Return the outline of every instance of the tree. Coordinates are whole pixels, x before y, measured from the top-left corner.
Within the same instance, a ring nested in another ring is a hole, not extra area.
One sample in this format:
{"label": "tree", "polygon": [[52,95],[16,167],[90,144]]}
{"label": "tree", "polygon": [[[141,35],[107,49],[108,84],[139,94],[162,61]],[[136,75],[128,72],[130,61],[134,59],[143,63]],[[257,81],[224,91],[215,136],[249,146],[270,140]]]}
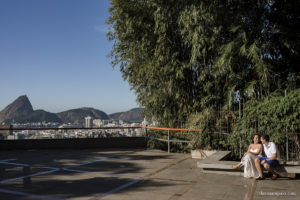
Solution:
{"label": "tree", "polygon": [[275,93],[283,94],[284,89],[291,91],[300,87],[299,58],[299,5],[299,1],[262,0],[258,1],[236,0],[204,0],[200,1],[186,0],[111,0],[110,17],[108,21],[113,30],[108,34],[108,39],[115,42],[111,53],[113,66],[119,66],[125,80],[127,80],[137,96],[137,101],[145,108],[145,112],[155,117],[164,126],[177,126],[179,121],[184,121],[193,113],[200,112],[208,108],[214,110],[220,105],[229,107],[241,99],[245,102],[255,99],[263,101],[264,98],[270,97]]}

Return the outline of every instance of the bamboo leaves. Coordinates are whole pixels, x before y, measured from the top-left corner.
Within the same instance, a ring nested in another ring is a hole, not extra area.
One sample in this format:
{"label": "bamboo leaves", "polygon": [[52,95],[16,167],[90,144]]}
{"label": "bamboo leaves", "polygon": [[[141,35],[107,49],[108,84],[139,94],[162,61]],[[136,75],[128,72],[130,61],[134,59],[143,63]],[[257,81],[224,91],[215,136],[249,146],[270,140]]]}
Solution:
{"label": "bamboo leaves", "polygon": [[[241,99],[248,105],[249,113],[259,115],[268,116],[273,107],[265,113],[258,111],[256,106],[267,99],[272,97],[277,91],[286,89],[292,91],[300,87],[299,60],[299,13],[299,3],[292,1],[287,2],[262,0],[258,3],[254,1],[226,1],[214,0],[210,1],[176,0],[164,0],[160,1],[148,0],[111,0],[110,16],[108,23],[112,28],[107,38],[115,42],[111,54],[113,66],[119,67],[125,80],[127,80],[137,96],[137,101],[144,107],[146,112],[155,117],[161,124],[176,125],[177,121],[184,121],[192,114],[209,108],[216,108],[220,105],[230,106],[238,103],[236,99]],[[271,122],[262,118],[269,126]],[[264,106],[272,106],[266,102]],[[252,101],[256,101],[255,105]]]}

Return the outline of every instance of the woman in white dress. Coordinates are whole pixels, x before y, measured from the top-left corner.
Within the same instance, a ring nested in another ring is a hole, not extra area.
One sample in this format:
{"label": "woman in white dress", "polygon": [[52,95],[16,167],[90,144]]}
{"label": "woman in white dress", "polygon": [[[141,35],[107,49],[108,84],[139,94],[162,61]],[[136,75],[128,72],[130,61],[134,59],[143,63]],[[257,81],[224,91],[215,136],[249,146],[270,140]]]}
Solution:
{"label": "woman in white dress", "polygon": [[259,177],[259,174],[255,166],[255,159],[259,156],[261,156],[262,150],[262,144],[259,143],[259,135],[255,134],[253,140],[254,143],[249,145],[247,152],[244,155],[239,164],[232,166],[233,169],[239,169],[244,166],[244,177],[249,178],[255,178]]}

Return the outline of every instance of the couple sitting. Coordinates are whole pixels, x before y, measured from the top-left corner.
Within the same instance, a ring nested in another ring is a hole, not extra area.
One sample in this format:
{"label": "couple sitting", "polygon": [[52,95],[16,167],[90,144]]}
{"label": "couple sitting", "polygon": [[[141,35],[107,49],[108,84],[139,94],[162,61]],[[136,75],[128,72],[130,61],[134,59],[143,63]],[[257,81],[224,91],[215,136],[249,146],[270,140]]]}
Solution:
{"label": "couple sitting", "polygon": [[[250,178],[254,178],[257,180],[261,180],[265,179],[263,175],[262,168],[262,166],[269,172],[273,173],[272,180],[274,180],[277,178],[278,174],[274,172],[274,167],[278,166],[279,164],[279,152],[276,147],[275,143],[269,141],[269,137],[270,136],[266,135],[261,136],[261,142],[263,145],[260,144],[259,139],[259,135],[256,134],[253,139],[254,143],[249,145],[248,151],[245,153],[240,163],[236,165],[233,166],[233,169],[240,169],[243,165],[244,167],[244,177]],[[262,157],[262,151],[263,149],[267,157]]]}

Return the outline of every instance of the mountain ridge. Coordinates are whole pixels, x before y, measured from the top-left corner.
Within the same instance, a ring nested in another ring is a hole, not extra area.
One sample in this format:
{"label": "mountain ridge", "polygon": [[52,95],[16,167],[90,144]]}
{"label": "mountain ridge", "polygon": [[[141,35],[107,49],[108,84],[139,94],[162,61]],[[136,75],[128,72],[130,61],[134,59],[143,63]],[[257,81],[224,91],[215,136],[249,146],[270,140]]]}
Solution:
{"label": "mountain ridge", "polygon": [[122,120],[128,122],[142,122],[144,118],[142,115],[142,108],[134,108],[124,112],[118,112],[110,114],[109,115],[110,118],[113,119],[118,120]]}
{"label": "mountain ridge", "polygon": [[88,116],[92,117],[94,119],[103,119],[101,120],[109,119],[108,115],[104,112],[100,110],[93,108],[87,107],[84,107],[80,108],[72,109],[58,113],[57,114],[60,119],[65,123],[73,123],[77,124],[82,123],[84,122],[84,118]]}
{"label": "mountain ridge", "polygon": [[20,96],[15,100],[4,108],[0,113],[0,123],[1,123],[5,121],[13,121],[18,118],[29,115],[30,114],[34,112],[33,108],[27,96],[25,95],[21,95],[23,96]]}
{"label": "mountain ridge", "polygon": [[40,109],[36,110],[30,114],[26,116],[18,118],[14,121],[21,123],[26,123],[41,122],[45,121],[47,122],[51,122],[62,123],[62,120],[56,115],[58,114],[48,112],[44,110]]}
{"label": "mountain ridge", "polygon": [[103,111],[90,107],[82,107],[68,110],[56,113],[52,113],[41,109],[33,110],[33,108],[30,101],[26,95],[20,96],[14,101],[5,107],[0,113],[0,123],[8,124],[13,122],[24,123],[43,122],[43,121],[47,122],[68,123],[80,124],[84,123],[84,117],[90,116],[94,119],[108,120],[109,119],[122,120],[128,122],[139,122],[143,121],[143,117],[141,116],[142,108],[134,108],[129,110],[125,112],[121,112],[113,113],[109,115]]}

